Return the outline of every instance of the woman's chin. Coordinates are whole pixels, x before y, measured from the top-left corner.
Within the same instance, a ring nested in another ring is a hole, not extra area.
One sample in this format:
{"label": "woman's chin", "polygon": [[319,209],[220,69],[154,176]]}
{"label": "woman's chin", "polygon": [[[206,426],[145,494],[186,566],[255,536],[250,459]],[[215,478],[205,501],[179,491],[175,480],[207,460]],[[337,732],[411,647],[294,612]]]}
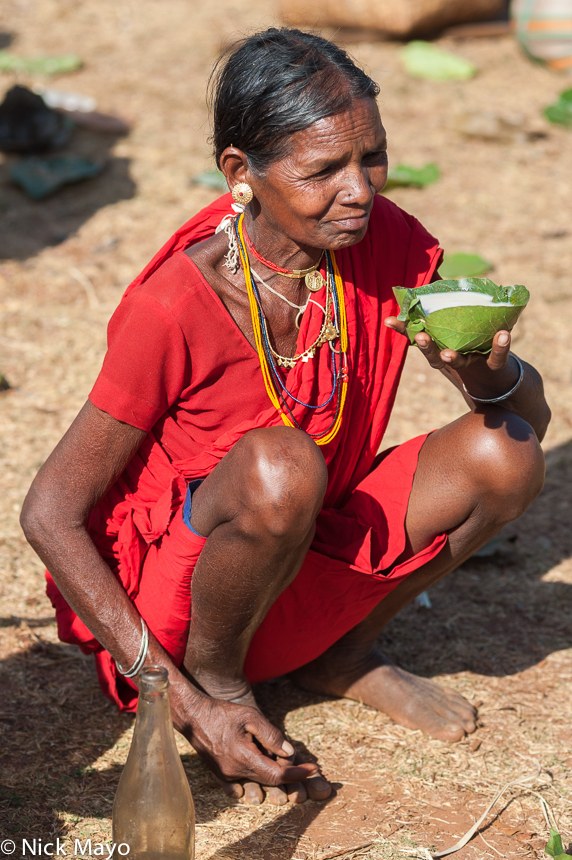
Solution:
{"label": "woman's chin", "polygon": [[338,250],[355,245],[363,239],[367,231],[367,223],[356,230],[344,230],[340,232],[335,236],[330,238],[327,244],[323,247],[328,250]]}

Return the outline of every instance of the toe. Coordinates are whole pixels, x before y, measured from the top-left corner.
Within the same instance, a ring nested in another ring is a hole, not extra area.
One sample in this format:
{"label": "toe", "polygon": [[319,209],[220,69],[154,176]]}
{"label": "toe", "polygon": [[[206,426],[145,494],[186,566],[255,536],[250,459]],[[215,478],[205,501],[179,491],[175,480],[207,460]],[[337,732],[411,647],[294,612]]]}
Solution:
{"label": "toe", "polygon": [[[455,693],[453,699],[448,702],[449,708],[452,713],[455,723],[460,723],[465,733],[470,733],[474,732],[476,728],[477,712],[475,708],[463,697],[459,694]],[[452,722],[451,717],[448,721]]]}
{"label": "toe", "polygon": [[243,802],[250,805],[261,805],[264,799],[264,794],[259,784],[252,782],[244,782],[244,795]]}
{"label": "toe", "polygon": [[244,793],[244,789],[241,783],[226,782],[214,774],[212,774],[214,780],[222,789],[227,796],[237,799],[241,798]]}
{"label": "toe", "polygon": [[331,795],[332,791],[331,785],[327,781],[321,774],[316,774],[316,775],[305,780],[305,786],[309,798],[313,800],[323,800],[327,798]]}
{"label": "toe", "polygon": [[445,723],[442,729],[434,732],[427,732],[432,736],[438,739],[452,743],[460,741],[464,738],[466,733],[464,728],[454,723]]}
{"label": "toe", "polygon": [[303,783],[299,782],[286,785],[286,789],[288,796],[288,800],[292,803],[302,803],[306,801],[308,796],[306,789]]}
{"label": "toe", "polygon": [[284,805],[288,802],[288,796],[285,789],[285,786],[279,786],[275,787],[269,786],[263,786],[264,790],[266,793],[266,802],[270,803],[270,804],[279,806]]}

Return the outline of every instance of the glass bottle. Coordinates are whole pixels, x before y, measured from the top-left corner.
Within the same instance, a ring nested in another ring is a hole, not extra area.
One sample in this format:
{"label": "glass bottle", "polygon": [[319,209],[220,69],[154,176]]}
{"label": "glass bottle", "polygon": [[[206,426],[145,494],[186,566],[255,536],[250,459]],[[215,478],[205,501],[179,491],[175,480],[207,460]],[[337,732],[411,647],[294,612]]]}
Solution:
{"label": "glass bottle", "polygon": [[168,671],[160,667],[145,667],[140,674],[140,690],[134,734],[128,758],[120,779],[113,807],[112,820],[113,841],[116,845],[127,844],[130,848],[129,854],[122,854],[133,860],[194,860],[194,806],[188,781],[176,745],[170,709]]}

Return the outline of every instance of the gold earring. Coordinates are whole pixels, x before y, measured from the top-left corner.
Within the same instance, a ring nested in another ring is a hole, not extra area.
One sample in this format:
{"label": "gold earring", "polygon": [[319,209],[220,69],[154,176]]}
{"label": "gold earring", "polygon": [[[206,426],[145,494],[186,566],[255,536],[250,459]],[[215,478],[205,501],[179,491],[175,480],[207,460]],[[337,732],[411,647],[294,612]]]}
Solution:
{"label": "gold earring", "polygon": [[235,204],[245,207],[250,203],[254,196],[251,188],[247,183],[239,182],[232,189],[232,198]]}

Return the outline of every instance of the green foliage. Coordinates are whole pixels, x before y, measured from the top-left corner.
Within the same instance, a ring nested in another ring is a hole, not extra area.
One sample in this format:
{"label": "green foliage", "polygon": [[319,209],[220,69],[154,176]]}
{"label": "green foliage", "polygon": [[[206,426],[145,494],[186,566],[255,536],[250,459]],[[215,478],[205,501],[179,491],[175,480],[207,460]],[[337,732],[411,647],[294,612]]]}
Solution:
{"label": "green foliage", "polygon": [[411,42],[401,50],[401,58],[407,72],[415,77],[441,81],[456,79],[467,79],[473,77],[476,73],[477,69],[471,62],[459,56],[443,50],[426,41],[417,40]]}
{"label": "green foliage", "polygon": [[228,191],[228,186],[223,173],[220,170],[216,169],[199,173],[192,178],[193,184],[199,185],[221,191],[225,192]]}
{"label": "green foliage", "polygon": [[[491,349],[493,337],[498,330],[511,330],[530,298],[528,290],[523,285],[499,286],[488,279],[467,278],[456,280],[441,280],[415,289],[393,288],[400,307],[398,319],[407,323],[407,332],[412,343],[416,334],[425,330],[441,349],[450,348],[462,353],[473,352],[489,353]],[[459,291],[485,293],[493,296],[493,304],[482,306],[461,306],[441,309],[427,315],[423,311],[420,300],[423,295]],[[494,302],[510,302],[510,306],[497,306]]]}
{"label": "green foliage", "polygon": [[16,56],[7,51],[0,51],[0,72],[12,72],[44,75],[48,76],[62,74],[76,70],[82,66],[82,62],[79,56],[74,54],[63,55],[54,57],[38,57],[24,58]]}
{"label": "green foliage", "polygon": [[434,163],[429,163],[421,168],[416,168],[403,164],[397,165],[389,170],[388,175],[388,180],[385,188],[402,187],[410,186],[417,187],[425,187],[435,182],[439,179],[441,174],[438,166]]}
{"label": "green foliage", "polygon": [[551,827],[550,832],[550,838],[545,849],[545,853],[554,858],[554,860],[568,860],[572,856],[564,851],[561,837],[557,830]]}
{"label": "green foliage", "polygon": [[546,107],[543,112],[545,117],[552,123],[563,125],[567,127],[572,127],[572,88],[568,88],[561,93],[558,100],[553,104]]}
{"label": "green foliage", "polygon": [[478,277],[488,273],[493,268],[492,264],[477,254],[469,253],[446,254],[443,261],[439,267],[439,271],[443,279],[454,279],[470,277]]}

